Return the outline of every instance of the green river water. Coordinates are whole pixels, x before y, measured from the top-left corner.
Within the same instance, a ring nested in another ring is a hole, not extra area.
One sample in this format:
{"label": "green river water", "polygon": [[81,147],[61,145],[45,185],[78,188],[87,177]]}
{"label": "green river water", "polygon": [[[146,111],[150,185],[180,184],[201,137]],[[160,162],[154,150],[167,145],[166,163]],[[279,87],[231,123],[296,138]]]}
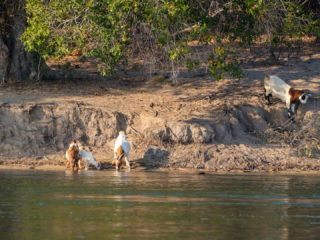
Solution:
{"label": "green river water", "polygon": [[116,172],[112,170],[80,172],[72,175],[70,171],[0,170],[0,239],[110,239],[244,239],[248,240],[279,239],[320,239],[320,175],[218,175],[208,174],[200,175],[196,172],[162,171],[146,171]]}

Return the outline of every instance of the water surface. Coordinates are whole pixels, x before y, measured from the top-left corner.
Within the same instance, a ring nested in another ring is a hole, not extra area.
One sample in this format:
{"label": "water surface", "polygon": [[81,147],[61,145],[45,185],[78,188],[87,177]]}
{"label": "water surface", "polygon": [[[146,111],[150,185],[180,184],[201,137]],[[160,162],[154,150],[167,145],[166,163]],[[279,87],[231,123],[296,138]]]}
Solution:
{"label": "water surface", "polygon": [[0,170],[0,239],[140,239],[256,239],[320,239],[320,176],[312,175],[302,176],[266,175],[199,175],[195,172],[130,171],[132,172],[98,171],[79,172],[73,175],[69,172],[42,171],[30,170],[26,171],[10,170]]}

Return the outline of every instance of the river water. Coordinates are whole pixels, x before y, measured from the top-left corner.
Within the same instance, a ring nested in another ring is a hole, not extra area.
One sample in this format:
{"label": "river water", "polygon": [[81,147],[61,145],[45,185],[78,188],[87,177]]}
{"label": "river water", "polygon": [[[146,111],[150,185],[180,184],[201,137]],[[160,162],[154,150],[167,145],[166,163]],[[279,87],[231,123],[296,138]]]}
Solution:
{"label": "river water", "polygon": [[0,170],[0,239],[140,239],[247,239],[271,239],[320,239],[320,175],[296,175],[292,176],[278,175],[200,175],[196,172],[158,171],[146,171],[116,172],[112,170],[106,171],[90,171],[73,174],[69,171],[36,171]]}

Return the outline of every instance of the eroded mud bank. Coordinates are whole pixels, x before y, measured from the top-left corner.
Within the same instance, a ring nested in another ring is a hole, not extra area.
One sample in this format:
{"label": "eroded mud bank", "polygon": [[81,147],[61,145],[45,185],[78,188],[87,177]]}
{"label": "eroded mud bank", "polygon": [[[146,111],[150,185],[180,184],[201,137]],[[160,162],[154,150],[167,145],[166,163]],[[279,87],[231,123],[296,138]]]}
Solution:
{"label": "eroded mud bank", "polygon": [[152,111],[112,111],[107,107],[96,107],[79,102],[66,103],[49,102],[45,103],[15,104],[3,103],[0,107],[0,151],[2,158],[2,164],[21,164],[38,166],[46,163],[61,165],[63,161],[63,154],[71,139],[77,139],[82,147],[94,153],[98,161],[108,164],[112,159],[112,149],[117,133],[121,130],[125,130],[133,146],[131,158],[133,165],[140,165],[150,168],[166,167],[175,168],[192,168],[207,169],[216,171],[251,170],[265,171],[274,170],[302,169],[317,170],[320,166],[319,157],[319,112],[314,108],[315,104],[301,107],[295,122],[287,122],[285,108],[277,106],[266,107],[262,104],[239,104],[222,108],[218,111],[205,112],[202,116],[187,119],[179,118],[176,112],[172,112],[173,116],[162,115],[160,106],[157,111],[151,104]]}

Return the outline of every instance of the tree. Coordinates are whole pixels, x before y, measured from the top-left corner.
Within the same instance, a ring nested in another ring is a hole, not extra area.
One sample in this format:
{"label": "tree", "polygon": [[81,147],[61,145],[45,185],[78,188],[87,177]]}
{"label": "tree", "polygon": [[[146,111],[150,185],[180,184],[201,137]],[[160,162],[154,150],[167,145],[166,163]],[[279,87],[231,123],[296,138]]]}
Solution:
{"label": "tree", "polygon": [[[136,46],[143,42],[143,47],[147,48],[150,54],[157,54],[159,59],[165,59],[171,70],[171,78],[173,83],[177,83],[178,66],[183,64],[192,70],[200,65],[200,59],[194,59],[189,42],[195,40],[208,45],[212,39],[211,31],[208,29],[205,17],[206,12],[198,13],[197,5],[185,0],[178,0],[172,1],[166,0],[160,1],[150,0],[146,1],[142,0],[127,1],[123,0],[112,0],[90,1],[82,0],[74,1],[68,0],[60,1],[54,0],[50,1],[46,0],[39,1],[35,0],[27,0],[28,26],[22,38],[28,50],[38,52],[45,60],[48,56],[59,58],[71,53],[75,48],[81,51],[83,55],[96,57],[100,59],[98,68],[102,75],[112,74],[116,65],[120,62],[125,62],[128,56],[138,49],[138,55],[142,51]],[[226,63],[227,50],[221,51],[221,46],[219,51],[214,51],[210,59],[212,62],[216,57],[220,63],[211,66],[211,71],[221,78],[222,72],[227,71],[240,75],[239,70],[234,63]],[[212,71],[219,68],[220,71]],[[220,52],[224,55],[219,56]],[[211,44],[215,49],[217,47]]]}
{"label": "tree", "polygon": [[22,42],[21,42],[20,38],[24,31],[26,24],[25,4],[24,0],[2,0],[0,3],[0,62],[0,81],[5,84],[8,80],[12,80],[14,82],[20,82],[31,77],[36,72],[33,71],[35,58],[36,54],[27,53]]}
{"label": "tree", "polygon": [[[173,83],[177,83],[179,70],[182,64],[191,70],[204,68],[217,79],[221,79],[226,72],[235,77],[241,77],[241,71],[237,63],[236,56],[230,46],[233,41],[238,40],[244,47],[252,44],[263,36],[267,36],[264,43],[272,49],[283,44],[290,45],[292,39],[299,40],[306,35],[320,35],[318,15],[320,6],[316,0],[305,1],[295,0],[211,0],[207,1],[191,0],[98,0],[2,0],[1,7],[0,59],[0,77],[4,82],[7,77],[11,77],[18,81],[32,77],[38,79],[43,75],[52,73],[43,62],[49,57],[60,58],[71,53],[75,49],[83,55],[97,57],[100,61],[98,68],[102,75],[112,74],[118,64],[126,62],[129,57],[136,55],[141,58],[143,54],[153,61],[158,65],[169,66]],[[198,47],[205,46],[212,52],[207,55],[197,52],[197,48],[189,44],[196,41]]]}

